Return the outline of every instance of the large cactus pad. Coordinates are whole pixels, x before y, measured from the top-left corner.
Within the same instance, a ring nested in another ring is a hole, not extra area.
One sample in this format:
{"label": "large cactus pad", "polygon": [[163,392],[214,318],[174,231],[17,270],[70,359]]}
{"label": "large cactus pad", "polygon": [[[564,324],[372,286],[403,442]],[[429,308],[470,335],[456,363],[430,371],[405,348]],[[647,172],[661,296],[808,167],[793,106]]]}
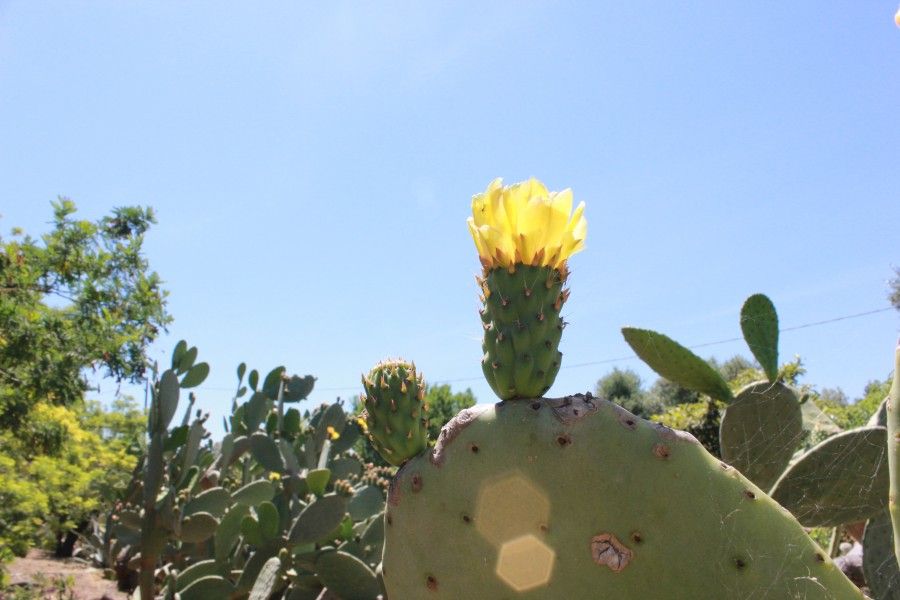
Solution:
{"label": "large cactus pad", "polygon": [[612,403],[580,395],[563,398],[514,401],[464,411],[446,426],[433,450],[406,463],[392,483],[387,507],[383,573],[388,597],[405,599],[511,598],[655,600],[698,599],[836,600],[864,598],[858,589],[838,570],[793,517],[737,471],[712,457],[689,435],[639,419]]}

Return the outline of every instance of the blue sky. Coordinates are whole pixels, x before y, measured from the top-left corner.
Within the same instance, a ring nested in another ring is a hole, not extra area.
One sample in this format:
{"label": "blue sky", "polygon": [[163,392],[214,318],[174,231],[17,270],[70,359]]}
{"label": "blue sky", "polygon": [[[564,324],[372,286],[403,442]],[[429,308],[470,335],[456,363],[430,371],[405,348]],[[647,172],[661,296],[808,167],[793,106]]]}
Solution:
{"label": "blue sky", "polygon": [[[162,359],[180,337],[196,345],[213,370],[199,397],[217,424],[229,407],[235,367],[241,360],[264,370],[279,364],[319,377],[314,402],[357,394],[360,373],[386,355],[414,358],[428,379],[472,388],[481,402],[493,397],[480,375],[480,329],[475,275],[480,267],[465,224],[472,196],[499,175],[509,183],[536,175],[552,189],[570,188],[587,204],[588,248],[572,259],[563,368],[550,395],[586,391],[613,366],[636,369],[649,384],[653,374],[638,361],[601,362],[631,354],[618,329],[630,324],[657,329],[688,345],[739,337],[738,312],[744,297],[759,291],[771,296],[786,327],[887,307],[886,281],[900,262],[900,32],[893,21],[895,2],[708,2],[548,3],[38,2],[0,1],[0,228],[43,232],[56,196],[72,197],[84,217],[97,218],[114,206],[138,203],[155,207],[160,222],[146,238],[147,256],[167,283],[174,324],[152,353]],[[810,383],[859,395],[866,381],[889,374],[899,325],[896,311],[783,333],[782,357],[803,356]],[[701,348],[700,355],[725,358],[747,349],[737,342]],[[111,397],[116,386],[102,382],[102,397]]]}

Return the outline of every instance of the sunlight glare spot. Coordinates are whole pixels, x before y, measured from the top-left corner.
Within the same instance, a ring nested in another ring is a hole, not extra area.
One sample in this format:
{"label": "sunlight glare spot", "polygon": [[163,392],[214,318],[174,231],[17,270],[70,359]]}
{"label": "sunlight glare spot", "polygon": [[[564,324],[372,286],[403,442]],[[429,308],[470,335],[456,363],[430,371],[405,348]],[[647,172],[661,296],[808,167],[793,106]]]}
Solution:
{"label": "sunlight glare spot", "polygon": [[500,550],[496,571],[497,575],[508,585],[520,593],[548,583],[551,577],[555,559],[555,553],[535,536],[530,534],[519,537],[504,544]]}
{"label": "sunlight glare spot", "polygon": [[479,494],[475,517],[476,528],[484,538],[498,547],[509,541],[537,531],[547,526],[550,512],[550,502],[546,495],[529,480],[518,472],[513,473],[498,480],[484,483]]}

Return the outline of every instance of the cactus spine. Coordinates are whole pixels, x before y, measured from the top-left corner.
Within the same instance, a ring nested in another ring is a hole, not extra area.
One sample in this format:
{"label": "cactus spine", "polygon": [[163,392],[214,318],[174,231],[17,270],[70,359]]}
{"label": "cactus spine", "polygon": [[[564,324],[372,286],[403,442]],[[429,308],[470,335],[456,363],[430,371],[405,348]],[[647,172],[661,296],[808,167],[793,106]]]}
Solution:
{"label": "cactus spine", "polygon": [[425,382],[421,373],[417,373],[415,365],[400,359],[380,362],[361,378],[365,392],[359,397],[365,407],[368,436],[373,445],[386,461],[396,466],[425,450],[428,444],[427,418],[425,402]]}

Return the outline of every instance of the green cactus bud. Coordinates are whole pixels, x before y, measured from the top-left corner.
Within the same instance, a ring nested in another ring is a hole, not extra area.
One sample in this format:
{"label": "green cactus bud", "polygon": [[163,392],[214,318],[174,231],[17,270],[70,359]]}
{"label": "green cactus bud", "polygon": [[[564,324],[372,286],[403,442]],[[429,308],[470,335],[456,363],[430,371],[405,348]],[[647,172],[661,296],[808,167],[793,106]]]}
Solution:
{"label": "green cactus bud", "polygon": [[483,291],[483,308],[480,312],[484,329],[482,370],[493,391],[503,400],[540,397],[549,390],[559,370],[562,356],[558,349],[564,325],[560,311],[568,296],[568,290],[563,289],[567,276],[566,268],[558,269],[548,266],[534,266],[518,264],[513,269],[496,268],[486,272],[483,278],[478,279]]}
{"label": "green cactus bud", "polygon": [[366,424],[370,441],[386,461],[394,465],[399,465],[427,449],[428,441],[426,407],[424,403],[425,383],[422,374],[417,372],[414,364],[399,359],[384,361],[378,364],[366,375],[362,377],[365,394],[360,397],[366,408]]}

